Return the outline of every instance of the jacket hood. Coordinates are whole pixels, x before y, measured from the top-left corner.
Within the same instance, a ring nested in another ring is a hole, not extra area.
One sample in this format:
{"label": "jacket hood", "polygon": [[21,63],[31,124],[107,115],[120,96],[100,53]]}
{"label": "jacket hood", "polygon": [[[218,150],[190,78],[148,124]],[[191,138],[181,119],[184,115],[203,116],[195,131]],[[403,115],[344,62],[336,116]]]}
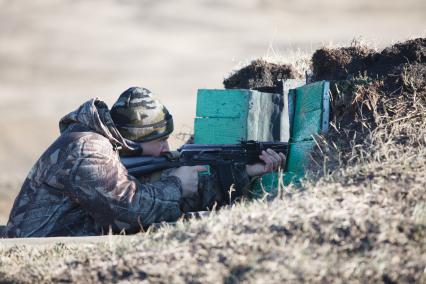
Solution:
{"label": "jacket hood", "polygon": [[61,134],[73,125],[78,124],[82,125],[99,134],[107,138],[113,146],[128,153],[140,153],[141,151],[139,144],[133,142],[121,136],[120,132],[117,129],[111,117],[109,109],[105,102],[104,102],[98,98],[93,98],[84,103],[74,111],[69,113],[60,120],[59,124],[60,132]]}

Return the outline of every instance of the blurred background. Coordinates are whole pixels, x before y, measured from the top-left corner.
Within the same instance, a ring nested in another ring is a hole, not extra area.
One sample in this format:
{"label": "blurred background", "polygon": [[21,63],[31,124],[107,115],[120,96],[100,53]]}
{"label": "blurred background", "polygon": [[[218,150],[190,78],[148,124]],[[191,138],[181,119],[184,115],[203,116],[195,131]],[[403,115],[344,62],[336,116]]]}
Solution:
{"label": "blurred background", "polygon": [[[58,122],[61,117],[92,97],[101,97],[110,107],[122,91],[131,86],[143,86],[157,94],[174,116],[177,134],[192,131],[197,88],[222,88],[222,80],[233,70],[259,57],[279,62],[296,62],[298,58],[311,55],[314,50],[322,46],[348,45],[354,39],[367,42],[370,46],[380,49],[392,43],[426,35],[426,0],[385,1],[353,0],[178,0],[171,1],[158,0],[0,0],[0,224],[5,223],[13,201],[27,172],[44,150],[58,135]],[[182,136],[176,135],[171,138],[173,148],[184,142]]]}

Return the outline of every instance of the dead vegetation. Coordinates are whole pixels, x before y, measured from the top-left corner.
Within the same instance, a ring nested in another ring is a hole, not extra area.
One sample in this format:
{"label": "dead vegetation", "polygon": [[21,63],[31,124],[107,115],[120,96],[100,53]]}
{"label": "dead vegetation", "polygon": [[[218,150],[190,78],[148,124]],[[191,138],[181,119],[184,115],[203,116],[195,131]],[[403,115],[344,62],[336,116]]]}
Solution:
{"label": "dead vegetation", "polygon": [[238,70],[225,79],[223,83],[226,89],[248,89],[271,88],[275,88],[277,80],[294,79],[303,77],[291,64],[279,64],[267,62],[263,59],[252,60],[250,64]]}
{"label": "dead vegetation", "polygon": [[[307,180],[303,184],[303,190],[292,188],[282,189],[282,197],[269,203],[258,201],[239,205],[223,210],[203,219],[184,223],[118,241],[113,241],[91,246],[83,246],[61,244],[41,247],[18,246],[0,249],[0,282],[30,283],[35,282],[105,282],[208,283],[212,282],[235,283],[242,281],[252,283],[313,282],[353,282],[426,283],[426,138],[425,39],[420,39],[393,46],[379,54],[391,62],[399,62],[384,68],[384,72],[368,73],[376,67],[364,62],[365,57],[376,57],[366,48],[355,46],[346,49],[316,51],[323,54],[320,61],[313,60],[314,75],[318,80],[327,74],[315,67],[327,60],[330,72],[327,78],[332,80],[332,130],[327,136],[317,137],[318,145],[312,156],[314,161]],[[396,60],[399,51],[408,53],[400,56],[411,60]],[[355,68],[355,62],[362,62],[362,68]]]}

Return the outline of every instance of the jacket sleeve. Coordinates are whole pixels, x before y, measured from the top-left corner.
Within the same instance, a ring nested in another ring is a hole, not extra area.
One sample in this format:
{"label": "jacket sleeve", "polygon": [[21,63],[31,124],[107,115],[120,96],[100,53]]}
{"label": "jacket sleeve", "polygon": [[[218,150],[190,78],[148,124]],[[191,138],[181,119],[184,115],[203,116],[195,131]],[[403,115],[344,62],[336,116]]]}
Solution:
{"label": "jacket sleeve", "polygon": [[181,215],[179,204],[182,194],[182,187],[178,177],[170,176],[151,183],[142,183],[132,176],[128,175],[127,171],[120,161],[117,152],[113,150],[112,146],[107,140],[99,139],[90,139],[86,137],[79,140],[74,147],[64,166],[69,174],[67,179],[69,183],[68,188],[70,197],[82,206],[95,220],[102,227],[112,227],[114,231],[119,230],[137,231],[143,226],[147,226],[155,222],[168,221],[176,221]]}

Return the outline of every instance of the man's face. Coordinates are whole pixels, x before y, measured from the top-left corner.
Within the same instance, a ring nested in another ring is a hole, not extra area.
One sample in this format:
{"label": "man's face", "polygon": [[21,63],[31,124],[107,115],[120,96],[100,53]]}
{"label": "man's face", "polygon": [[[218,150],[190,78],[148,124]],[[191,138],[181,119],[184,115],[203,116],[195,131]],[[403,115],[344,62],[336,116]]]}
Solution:
{"label": "man's face", "polygon": [[152,141],[140,143],[142,147],[143,151],[142,155],[153,156],[160,156],[163,152],[167,152],[170,151],[168,141],[169,136],[167,136]]}

